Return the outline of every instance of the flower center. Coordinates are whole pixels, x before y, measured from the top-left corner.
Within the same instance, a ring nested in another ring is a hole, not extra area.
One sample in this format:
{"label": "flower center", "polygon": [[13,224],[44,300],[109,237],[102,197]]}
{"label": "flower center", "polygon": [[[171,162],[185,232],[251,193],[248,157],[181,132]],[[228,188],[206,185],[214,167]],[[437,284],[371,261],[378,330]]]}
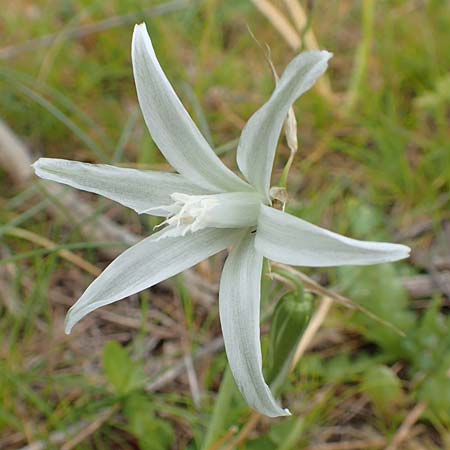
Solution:
{"label": "flower center", "polygon": [[175,193],[171,194],[172,204],[160,206],[155,208],[166,213],[166,219],[156,227],[159,228],[165,226],[164,232],[160,235],[159,239],[178,236],[184,236],[188,233],[198,231],[208,227],[223,228],[234,228],[249,227],[255,225],[257,221],[261,199],[260,194],[252,193],[236,192],[238,193],[227,193],[208,195],[189,195],[181,193]]}

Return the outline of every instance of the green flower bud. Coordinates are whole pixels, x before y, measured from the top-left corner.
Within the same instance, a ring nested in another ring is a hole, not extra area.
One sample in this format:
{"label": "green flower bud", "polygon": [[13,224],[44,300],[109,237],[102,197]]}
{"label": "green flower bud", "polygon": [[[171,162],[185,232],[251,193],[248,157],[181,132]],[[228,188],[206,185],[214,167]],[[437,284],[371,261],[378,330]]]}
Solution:
{"label": "green flower bud", "polygon": [[282,385],[286,380],[298,344],[310,320],[312,308],[311,296],[305,296],[303,288],[300,284],[297,290],[287,294],[281,298],[276,307],[273,315],[269,338],[267,380],[274,392],[277,392]]}

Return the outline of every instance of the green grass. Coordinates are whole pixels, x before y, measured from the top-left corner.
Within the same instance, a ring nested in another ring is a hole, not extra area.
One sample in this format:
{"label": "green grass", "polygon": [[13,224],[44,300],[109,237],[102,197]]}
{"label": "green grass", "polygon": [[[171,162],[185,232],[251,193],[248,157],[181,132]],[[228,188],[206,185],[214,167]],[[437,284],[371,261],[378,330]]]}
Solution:
{"label": "green grass", "polygon": [[[363,5],[370,9],[370,2],[317,0],[310,24],[322,47],[335,53],[328,75],[338,100],[334,106],[312,89],[296,105],[300,148],[289,175],[289,211],[313,222],[361,239],[400,240],[426,256],[426,265],[415,259],[397,264],[363,268],[308,270],[309,274],[405,331],[405,338],[365,316],[337,306],[332,309],[314,346],[309,350],[283,387],[283,399],[294,414],[291,419],[265,420],[242,442],[241,449],[312,448],[320,442],[385,439],[385,447],[416,404],[426,407],[404,448],[450,449],[450,321],[444,289],[417,300],[404,288],[403,279],[419,274],[437,275],[430,261],[435,254],[449,255],[450,182],[449,3],[442,1],[376,1],[372,23],[367,15],[363,25]],[[69,338],[62,333],[65,312],[92,280],[92,275],[59,256],[62,249],[73,252],[101,269],[112,259],[105,250],[120,250],[124,245],[85,239],[78,223],[49,215],[48,205],[56,200],[43,195],[36,179],[26,187],[13,184],[5,167],[0,170],[0,448],[17,449],[39,440],[46,442],[63,432],[64,442],[48,443],[46,448],[119,449],[205,449],[234,427],[241,431],[251,414],[231,381],[219,386],[227,363],[223,351],[199,360],[195,366],[201,397],[196,405],[184,369],[176,379],[155,392],[147,387],[161,374],[180,363],[186,354],[195,354],[221,334],[212,286],[217,283],[222,262],[219,256],[197,268],[205,286],[193,286],[184,276],[108,308],[114,319],[95,313],[83,321]],[[65,39],[61,32],[132,12],[147,22],[160,62],[195,121],[231,167],[234,163],[234,142],[247,118],[269,97],[274,82],[263,53],[249,33],[247,25],[259,41],[270,46],[272,59],[280,74],[294,53],[250,1],[202,1],[169,14],[147,17],[147,0],[12,2],[2,16],[0,49],[53,33],[61,34],[53,43],[0,60],[0,90],[3,118],[29,146],[34,155],[159,168],[168,167],[147,132],[137,104],[130,60],[131,23],[79,38]],[[156,223],[92,195],[81,196],[100,215],[105,215],[136,234],[147,235]],[[264,282],[265,332],[276,301],[284,293],[282,285]],[[47,238],[56,244],[48,249],[13,234],[14,226]],[[281,139],[273,181],[275,185],[290,152]],[[355,102],[345,109],[345,94],[351,86]],[[122,325],[117,317],[133,318],[133,327]],[[423,222],[425,231],[415,234],[410,231]],[[269,346],[266,332],[262,349]],[[378,443],[363,448],[384,448]]]}

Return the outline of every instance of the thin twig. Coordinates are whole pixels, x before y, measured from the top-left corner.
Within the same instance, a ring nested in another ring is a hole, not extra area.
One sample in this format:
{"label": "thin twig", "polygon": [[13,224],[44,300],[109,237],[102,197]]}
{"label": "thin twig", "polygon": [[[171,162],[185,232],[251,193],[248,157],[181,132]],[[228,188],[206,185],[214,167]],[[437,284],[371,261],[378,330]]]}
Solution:
{"label": "thin twig", "polygon": [[109,408],[100,415],[93,421],[91,422],[78,433],[65,443],[61,448],[61,450],[70,450],[74,448],[79,444],[85,440],[101,427],[117,410],[117,406],[112,406],[114,407]]}
{"label": "thin twig", "polygon": [[[284,2],[298,31],[298,32],[302,33],[308,25],[308,18],[302,6],[298,0],[284,0]],[[309,49],[319,49],[318,42],[311,28],[308,28],[304,34],[305,46]]]}
{"label": "thin twig", "polygon": [[[14,291],[13,287],[14,283],[11,282],[11,279],[17,275],[17,267],[12,264],[7,264],[0,268],[0,303],[3,299],[3,303],[10,314],[14,317],[17,317],[24,311],[18,298],[18,294]],[[9,251],[6,249],[4,250],[0,247],[0,260],[4,255],[5,253],[9,255]]]}
{"label": "thin twig", "polygon": [[297,32],[282,13],[270,1],[266,0],[251,0],[259,10],[272,24],[281,35],[289,46],[294,50],[298,50],[301,45],[301,41],[300,37]]}
{"label": "thin twig", "polygon": [[244,426],[236,438],[227,446],[222,450],[235,450],[241,443],[245,441],[250,434],[257,425],[262,416],[259,412],[253,411],[249,419]]}
{"label": "thin twig", "polygon": [[6,168],[11,177],[16,183],[21,184],[25,183],[32,175],[33,172],[31,167],[32,159],[29,153],[21,142],[9,127],[0,118],[0,165]]}
{"label": "thin twig", "polygon": [[49,447],[49,443],[57,446],[61,444],[66,441],[68,436],[73,435],[77,433],[88,425],[88,421],[81,421],[73,426],[69,426],[65,431],[58,431],[54,432],[49,435],[48,439],[44,440],[37,441],[25,446],[20,448],[19,450],[44,450]]}
{"label": "thin twig", "polygon": [[192,356],[189,354],[185,354],[184,359],[185,367],[193,402],[196,407],[199,408],[201,403],[201,397],[198,379],[195,370],[193,363]]}
{"label": "thin twig", "polygon": [[[186,367],[184,360],[182,360],[173,366],[173,367],[162,374],[148,384],[145,389],[148,392],[152,392],[156,391],[160,389],[178,377],[182,373],[185,371]],[[194,362],[202,359],[207,356],[211,355],[223,349],[224,345],[223,339],[222,337],[218,337],[206,345],[193,356]]]}
{"label": "thin twig", "polygon": [[141,319],[137,318],[129,317],[125,316],[127,315],[115,313],[106,309],[100,309],[96,312],[100,319],[123,327],[128,329],[143,330],[148,331],[151,335],[161,339],[171,339],[176,335],[173,328],[168,329],[168,328],[157,325],[153,323],[149,323],[148,321],[143,324]]}
{"label": "thin twig", "polygon": [[[5,232],[8,235],[24,239],[28,241],[41,246],[47,249],[58,247],[56,243],[44,237],[25,229],[14,227]],[[56,253],[63,258],[94,276],[100,276],[101,270],[78,255],[66,249],[59,249]]]}
{"label": "thin twig", "polygon": [[408,438],[411,429],[427,408],[427,404],[425,401],[421,401],[414,407],[406,417],[402,424],[394,436],[392,440],[385,450],[396,450],[403,441]]}
{"label": "thin twig", "polygon": [[[281,11],[277,8],[268,0],[252,0],[252,1],[260,12],[267,18],[284,39],[291,49],[297,52],[301,48],[302,40],[299,34]],[[331,104],[336,103],[336,97],[331,88],[328,78],[324,75],[317,81],[316,86],[317,90],[321,96]],[[305,41],[306,45],[312,44],[311,37]],[[318,48],[317,40],[314,37],[316,47],[310,47],[311,49]],[[312,36],[312,31],[308,30]]]}
{"label": "thin twig", "polygon": [[222,446],[225,443],[235,435],[238,429],[236,426],[232,426],[223,437],[222,437],[214,443],[212,443],[214,444],[207,449],[209,450],[219,450]]}
{"label": "thin twig", "polygon": [[[74,191],[64,186],[59,185],[53,182],[42,181],[38,184],[42,187],[42,193],[52,200],[49,206],[49,211],[52,215],[68,219],[71,223],[79,225],[81,233],[86,237],[93,240],[98,241],[120,242],[128,245],[134,245],[142,238],[112,221],[106,216],[97,214],[94,208],[81,199],[79,195]],[[103,254],[112,258],[116,257],[120,250],[106,247],[101,250]]]}
{"label": "thin twig", "polygon": [[326,296],[322,300],[320,305],[308,325],[297,347],[292,363],[291,367],[291,371],[295,368],[301,358],[310,344],[313,338],[317,332],[324,321],[333,303],[333,301],[330,297]]}
{"label": "thin twig", "polygon": [[356,450],[373,449],[382,448],[386,444],[386,440],[381,437],[379,438],[373,438],[365,440],[361,439],[362,440],[343,441],[339,442],[328,443],[316,445],[309,447],[305,450]]}
{"label": "thin twig", "polygon": [[393,324],[383,319],[365,308],[342,295],[332,291],[322,286],[309,277],[305,274],[291,267],[281,263],[273,263],[271,267],[277,267],[298,277],[303,283],[306,289],[312,292],[325,297],[329,297],[338,303],[343,305],[350,309],[358,311],[375,321],[390,329],[404,338],[405,333]]}

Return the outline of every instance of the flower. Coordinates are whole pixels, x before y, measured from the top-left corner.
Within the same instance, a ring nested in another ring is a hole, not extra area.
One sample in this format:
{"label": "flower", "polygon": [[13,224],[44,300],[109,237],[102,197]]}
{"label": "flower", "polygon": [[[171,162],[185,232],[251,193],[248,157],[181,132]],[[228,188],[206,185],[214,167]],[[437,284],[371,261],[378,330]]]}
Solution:
{"label": "flower", "polygon": [[237,163],[246,181],[226,167],[208,144],[181,103],[158,62],[145,24],[135,26],[132,44],[132,59],[139,103],[152,138],[166,158],[179,173],[144,171],[41,157],[33,166],[38,176],[107,197],[139,212],[165,217],[163,228],[127,250],[111,263],[88,288],[67,314],[65,328],[67,333],[88,313],[150,287],[229,247],[230,251],[221,276],[219,298],[220,318],[228,361],[238,387],[249,405],[263,414],[271,417],[289,415],[289,411],[278,405],[263,377],[260,341],[260,282],[264,257],[283,263],[310,267],[372,264],[398,260],[408,256],[410,249],[404,245],[360,241],[341,236],[271,207],[269,191],[272,167],[279,135],[289,109],[296,99],[309,89],[325,71],[331,55],[328,51],[310,51],[299,54],[288,65],[269,100],[250,118],[241,135],[237,152]]}

